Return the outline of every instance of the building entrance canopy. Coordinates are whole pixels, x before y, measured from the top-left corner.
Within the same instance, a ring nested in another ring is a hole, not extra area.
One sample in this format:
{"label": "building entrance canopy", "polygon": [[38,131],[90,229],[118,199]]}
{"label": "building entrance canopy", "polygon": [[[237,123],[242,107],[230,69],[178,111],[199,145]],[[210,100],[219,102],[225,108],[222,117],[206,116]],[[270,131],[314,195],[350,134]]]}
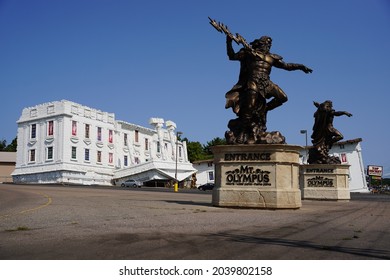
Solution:
{"label": "building entrance canopy", "polygon": [[[138,180],[144,182],[154,180],[174,180],[176,176],[176,166],[175,162],[151,161],[142,164],[119,170],[114,173],[114,180],[124,180],[130,178]],[[184,163],[178,162],[177,167],[177,180],[182,181],[188,178],[198,170],[194,169],[191,163]]]}

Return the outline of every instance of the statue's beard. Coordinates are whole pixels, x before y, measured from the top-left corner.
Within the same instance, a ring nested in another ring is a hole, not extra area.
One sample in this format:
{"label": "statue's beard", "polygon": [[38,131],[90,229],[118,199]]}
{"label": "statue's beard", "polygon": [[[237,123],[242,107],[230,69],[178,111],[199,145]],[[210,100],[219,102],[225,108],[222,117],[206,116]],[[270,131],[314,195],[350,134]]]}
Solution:
{"label": "statue's beard", "polygon": [[262,45],[264,46],[260,46],[256,48],[258,50],[263,53],[269,53],[270,49],[270,46],[266,45]]}

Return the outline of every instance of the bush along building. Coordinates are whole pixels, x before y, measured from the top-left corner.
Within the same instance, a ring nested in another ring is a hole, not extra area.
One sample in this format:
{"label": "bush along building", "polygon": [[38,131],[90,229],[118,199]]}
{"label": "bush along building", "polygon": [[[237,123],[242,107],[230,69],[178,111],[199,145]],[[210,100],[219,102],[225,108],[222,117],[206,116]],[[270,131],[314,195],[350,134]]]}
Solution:
{"label": "bush along building", "polygon": [[144,127],[124,121],[116,120],[114,114],[87,107],[67,100],[62,100],[42,104],[23,109],[21,117],[17,122],[18,128],[18,144],[15,170],[12,174],[14,183],[72,184],[91,185],[119,185],[127,179],[135,179],[145,184],[158,185],[164,185],[177,179],[180,183],[191,179],[191,175],[196,171],[188,160],[186,142],[178,141],[175,122],[152,117],[149,121],[151,128]]}

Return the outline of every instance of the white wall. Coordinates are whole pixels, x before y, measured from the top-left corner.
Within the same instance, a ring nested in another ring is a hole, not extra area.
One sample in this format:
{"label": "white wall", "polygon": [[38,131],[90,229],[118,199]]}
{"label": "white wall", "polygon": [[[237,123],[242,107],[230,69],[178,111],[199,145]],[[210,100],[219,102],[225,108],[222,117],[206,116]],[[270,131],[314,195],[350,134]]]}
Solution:
{"label": "white wall", "polygon": [[[196,185],[199,186],[208,183],[214,183],[215,175],[214,164],[212,160],[206,160],[204,161],[198,161],[193,163],[193,167],[197,170],[196,175],[196,180],[197,178]],[[212,178],[210,178],[210,171],[212,174]]]}

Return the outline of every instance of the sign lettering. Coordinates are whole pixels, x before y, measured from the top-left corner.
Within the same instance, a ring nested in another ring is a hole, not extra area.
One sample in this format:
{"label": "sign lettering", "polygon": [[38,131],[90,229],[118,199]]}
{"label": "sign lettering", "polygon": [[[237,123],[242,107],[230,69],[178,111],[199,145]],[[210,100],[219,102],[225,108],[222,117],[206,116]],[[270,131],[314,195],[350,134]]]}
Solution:
{"label": "sign lettering", "polygon": [[322,177],[324,176],[316,176],[316,177],[309,179],[307,179],[307,186],[310,187],[332,187],[334,186],[333,181],[333,179]]}
{"label": "sign lettering", "polygon": [[271,158],[271,153],[227,153],[224,158],[226,162],[227,161],[269,161]]}
{"label": "sign lettering", "polygon": [[271,172],[263,170],[259,168],[253,168],[255,167],[241,165],[240,168],[236,168],[235,170],[228,171],[225,173],[226,177],[226,185],[250,185],[269,186],[271,185],[269,176]]}
{"label": "sign lettering", "polygon": [[308,173],[334,173],[334,169],[328,168],[307,168],[306,171]]}

